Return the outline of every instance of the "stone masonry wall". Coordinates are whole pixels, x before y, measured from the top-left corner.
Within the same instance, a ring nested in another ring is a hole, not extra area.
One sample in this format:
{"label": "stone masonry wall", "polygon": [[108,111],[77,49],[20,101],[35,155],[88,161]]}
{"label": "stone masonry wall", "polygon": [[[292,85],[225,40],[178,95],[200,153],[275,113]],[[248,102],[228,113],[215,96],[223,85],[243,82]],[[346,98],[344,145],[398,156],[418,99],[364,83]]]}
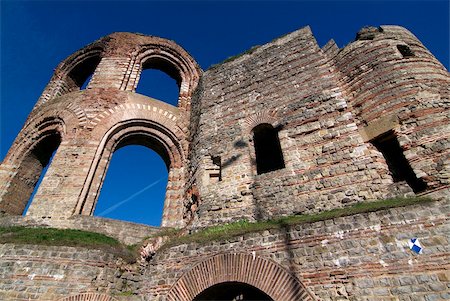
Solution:
{"label": "stone masonry wall", "polygon": [[[246,254],[271,260],[282,266],[285,270],[294,273],[303,284],[320,300],[445,300],[449,298],[448,289],[450,285],[450,254],[447,250],[450,246],[449,229],[450,201],[441,201],[429,204],[385,210],[373,213],[360,214],[313,223],[250,234],[223,241],[215,241],[203,245],[194,243],[180,245],[158,253],[149,263],[144,273],[141,295],[145,296],[145,300],[160,300],[157,296],[164,296],[182,275],[188,272],[195,266],[218,254]],[[423,254],[419,255],[409,250],[407,241],[415,237],[419,238],[424,248]],[[235,267],[230,260],[230,271],[237,273],[242,268],[237,261]],[[211,276],[213,272],[207,265],[204,269]],[[186,289],[197,284],[183,283]],[[246,267],[249,271],[254,268]]]}
{"label": "stone masonry wall", "polygon": [[[355,202],[387,197],[392,180],[386,165],[377,153],[371,152],[371,147],[360,135],[355,116],[348,104],[346,93],[339,85],[340,77],[330,60],[318,46],[309,28],[303,28],[206,71],[194,101],[198,102],[195,122],[196,130],[191,147],[191,172],[195,175],[201,198],[196,226],[203,226],[214,223],[243,219],[251,220],[295,213],[314,212],[347,205]],[[258,175],[256,169],[252,129],[260,123],[268,123],[279,129],[278,133],[286,168]],[[221,181],[215,181],[207,176],[214,167],[211,160],[219,156],[221,163]]]}
{"label": "stone masonry wall", "polygon": [[[413,34],[406,29],[398,26],[382,26],[378,28],[371,27],[362,29],[358,34],[355,41],[333,55],[329,55],[340,75],[340,85],[345,90],[357,124],[368,141],[389,130],[393,130],[401,146],[417,177],[423,179],[427,184],[429,189],[443,189],[449,185],[449,164],[447,151],[450,146],[449,135],[450,78],[447,70],[426,48]],[[373,152],[377,152],[369,143],[368,148]],[[401,49],[408,49],[402,55]]]}
{"label": "stone masonry wall", "polygon": [[[199,265],[205,270],[199,277],[214,277],[210,259],[220,255],[231,256],[226,265],[232,278],[241,271],[245,275],[247,270],[249,277],[263,277],[259,285],[273,280],[264,278],[274,276],[263,272],[271,266],[276,265],[285,273],[294,275],[304,286],[304,290],[319,300],[445,300],[449,298],[448,289],[450,285],[450,241],[449,236],[450,202],[444,200],[425,204],[398,208],[332,219],[324,221],[247,234],[231,239],[200,244],[195,243],[183,244],[159,251],[145,266],[124,266],[112,255],[99,251],[68,247],[52,247],[4,244],[0,246],[0,299],[5,300],[53,300],[86,292],[105,293],[120,300],[167,300],[165,296],[178,284],[179,280]],[[418,237],[424,248],[422,254],[416,254],[409,250],[407,242],[414,237]],[[230,258],[237,255],[255,258],[244,266]],[[274,284],[275,291],[281,292],[285,278],[280,277]],[[199,284],[186,282],[181,287],[194,287]],[[120,293],[132,294],[127,296]]]}
{"label": "stone masonry wall", "polygon": [[54,301],[63,297],[88,291],[105,292],[111,289],[110,283],[114,283],[116,267],[114,255],[106,254],[103,251],[69,247],[53,247],[25,245],[0,244],[0,251],[0,293],[0,300],[42,300]]}

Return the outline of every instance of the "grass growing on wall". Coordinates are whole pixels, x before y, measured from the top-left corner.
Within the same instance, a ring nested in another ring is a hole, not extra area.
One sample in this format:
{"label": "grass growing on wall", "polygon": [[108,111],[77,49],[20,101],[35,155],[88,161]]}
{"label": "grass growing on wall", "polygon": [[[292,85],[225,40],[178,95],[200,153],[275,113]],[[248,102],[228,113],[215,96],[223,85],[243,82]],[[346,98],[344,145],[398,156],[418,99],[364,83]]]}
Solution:
{"label": "grass growing on wall", "polygon": [[11,227],[0,227],[0,243],[29,244],[34,245],[57,246],[82,247],[102,250],[115,255],[121,257],[128,262],[134,261],[135,255],[133,251],[125,246],[115,239],[105,235],[97,233],[79,230],[67,229],[41,228],[34,228],[18,226]]}
{"label": "grass growing on wall", "polygon": [[[166,229],[156,233],[154,237],[161,236],[166,236],[170,239],[163,245],[159,251],[178,245],[188,243],[198,243],[202,244],[220,240],[227,240],[250,233],[274,229],[285,229],[289,227],[301,224],[317,222],[350,215],[373,212],[386,209],[407,206],[435,201],[429,198],[414,197],[410,198],[395,198],[371,202],[359,203],[352,206],[311,214],[289,216],[271,220],[266,220],[254,222],[242,221],[221,225],[204,228],[187,235],[183,235],[184,229]],[[136,262],[140,245],[125,246],[115,239],[102,234],[79,230],[44,228],[32,228],[16,226],[12,227],[0,227],[0,243],[28,244],[54,246],[62,246],[81,247],[102,250],[122,258],[129,263]]]}
{"label": "grass growing on wall", "polygon": [[313,214],[295,215],[271,220],[259,221],[255,222],[241,221],[217,226],[209,227],[186,236],[173,237],[162,247],[165,248],[185,243],[195,242],[198,243],[205,243],[216,240],[224,240],[249,233],[274,229],[280,229],[301,224],[322,221],[335,218],[357,214],[373,212],[386,209],[406,206],[424,203],[434,201],[433,199],[420,197],[412,197],[410,198],[395,198],[382,200],[371,202],[358,203],[352,206],[325,211]]}

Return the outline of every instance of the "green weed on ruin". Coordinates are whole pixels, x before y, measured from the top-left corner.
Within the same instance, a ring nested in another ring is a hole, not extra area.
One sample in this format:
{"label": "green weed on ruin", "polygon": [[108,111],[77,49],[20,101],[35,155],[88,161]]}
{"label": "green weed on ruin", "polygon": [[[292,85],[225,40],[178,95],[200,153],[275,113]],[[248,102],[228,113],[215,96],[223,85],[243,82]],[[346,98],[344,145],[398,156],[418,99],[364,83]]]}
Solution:
{"label": "green weed on ruin", "polygon": [[28,244],[33,245],[58,246],[80,247],[101,250],[122,258],[127,262],[134,262],[136,257],[135,252],[115,239],[105,235],[97,233],[79,230],[67,229],[43,228],[34,228],[18,226],[13,226],[11,227],[0,227],[0,243]]}
{"label": "green weed on ruin", "polygon": [[186,243],[195,243],[204,244],[212,241],[233,239],[235,237],[251,233],[275,229],[285,229],[288,227],[301,224],[317,222],[356,214],[373,212],[381,210],[412,205],[425,203],[433,201],[433,199],[421,197],[412,197],[410,198],[395,198],[382,200],[371,202],[358,203],[352,206],[325,211],[313,214],[297,215],[290,216],[277,219],[253,222],[246,221],[242,221],[216,226],[206,228],[198,231],[186,236],[172,237],[163,247],[163,249]]}

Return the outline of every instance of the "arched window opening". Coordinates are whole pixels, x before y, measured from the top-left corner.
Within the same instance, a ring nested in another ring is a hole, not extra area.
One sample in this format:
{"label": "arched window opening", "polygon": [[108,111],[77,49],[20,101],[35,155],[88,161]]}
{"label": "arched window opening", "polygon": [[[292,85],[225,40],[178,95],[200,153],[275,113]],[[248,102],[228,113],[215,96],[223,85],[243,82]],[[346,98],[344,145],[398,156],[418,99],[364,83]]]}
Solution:
{"label": "arched window opening", "polygon": [[122,141],[112,156],[108,169],[94,213],[94,216],[104,217],[156,226],[160,226],[161,222],[168,178],[168,157],[164,156],[164,151],[158,148],[157,144],[152,144],[151,149],[147,146],[142,146],[142,141],[137,137],[132,137]]}
{"label": "arched window opening", "polygon": [[55,149],[51,155],[50,160],[49,158],[48,162],[45,167],[43,167],[42,171],[40,174],[39,178],[29,199],[26,205],[22,214],[23,215],[25,216],[28,210],[41,183],[45,176],[50,165],[50,161],[51,163],[56,152],[57,147]]}
{"label": "arched window opening", "polygon": [[181,78],[177,69],[173,65],[162,59],[153,57],[149,59],[143,64],[139,82],[136,89],[136,92],[162,101],[177,107],[180,90]]}
{"label": "arched window opening", "polygon": [[413,170],[411,166],[405,157],[402,149],[395,135],[392,131],[390,131],[372,140],[372,144],[381,152],[385,159],[394,182],[398,182],[405,181],[412,189],[416,193],[424,191],[427,187],[426,183],[421,179],[417,177]]}
{"label": "arched window opening", "polygon": [[253,286],[244,283],[238,282],[225,282],[214,285],[208,288],[195,297],[193,301],[219,300],[230,301],[273,301],[273,299],[269,296],[260,290]]}
{"label": "arched window opening", "polygon": [[67,82],[69,92],[85,89],[89,83],[100,61],[100,56],[97,55],[87,58],[78,64],[69,72]]}
{"label": "arched window opening", "polygon": [[261,124],[253,128],[255,153],[256,157],[257,173],[261,174],[281,169],[285,167],[285,165],[277,130],[273,126],[269,124]]}
{"label": "arched window opening", "polygon": [[8,204],[7,212],[13,214],[25,214],[39,186],[41,180],[43,179],[45,172],[50,165],[53,156],[60,144],[61,140],[59,133],[54,133],[43,138],[25,157],[21,163],[17,173],[11,182],[11,184],[7,193],[4,197],[5,203]]}

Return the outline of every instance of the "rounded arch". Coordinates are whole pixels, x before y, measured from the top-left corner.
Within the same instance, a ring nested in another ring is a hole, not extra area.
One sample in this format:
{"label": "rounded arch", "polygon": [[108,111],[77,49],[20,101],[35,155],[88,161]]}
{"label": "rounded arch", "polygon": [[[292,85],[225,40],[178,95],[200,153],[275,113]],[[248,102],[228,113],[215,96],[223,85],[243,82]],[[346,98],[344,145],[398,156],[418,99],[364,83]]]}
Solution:
{"label": "rounded arch", "polygon": [[20,163],[27,155],[30,152],[47,137],[53,135],[58,135],[62,142],[66,135],[66,123],[63,118],[55,115],[43,114],[28,124],[17,137],[15,143],[6,156],[4,162],[15,166],[20,165]]}
{"label": "rounded arch", "polygon": [[50,163],[52,156],[58,148],[64,138],[65,132],[65,126],[64,121],[60,118],[52,116],[47,116],[34,121],[33,126],[22,132],[16,139],[15,145],[9,151],[2,165],[3,170],[9,172],[4,172],[0,174],[0,211],[6,212],[10,214],[18,215],[23,213],[43,171]]}
{"label": "rounded arch", "polygon": [[167,294],[167,301],[192,301],[199,294],[208,288],[220,283],[229,282],[241,282],[252,286],[260,290],[276,301],[286,301],[315,300],[315,298],[297,278],[278,264],[271,260],[262,258],[252,254],[235,253],[231,254],[220,254],[212,256],[197,264],[177,280]]}
{"label": "rounded arch", "polygon": [[[115,115],[109,117],[107,122],[103,123],[93,130],[93,137],[102,137],[98,145],[96,153],[75,209],[75,214],[92,215],[94,211],[100,190],[105,177],[108,166],[114,151],[123,146],[133,144],[143,145],[152,149],[160,155],[168,167],[169,173],[168,182],[163,212],[162,226],[167,226],[178,227],[183,226],[182,209],[183,196],[185,183],[184,172],[185,151],[183,147],[184,134],[178,128],[174,122],[168,122],[169,119],[163,122],[158,119],[152,119],[144,112],[154,112],[145,110],[129,110],[126,115],[127,119],[119,120],[125,116],[122,114]],[[108,124],[110,124],[110,128],[104,132],[103,131]]]}
{"label": "rounded arch", "polygon": [[175,79],[179,88],[178,106],[189,113],[191,97],[198,84],[200,76],[201,69],[192,57],[181,47],[172,41],[161,38],[153,37],[146,37],[146,44],[140,45],[136,53],[133,66],[134,70],[129,72],[128,78],[123,82],[127,84],[122,89],[134,92],[138,84],[140,75],[144,69],[156,69],[164,72],[171,77]]}
{"label": "rounded arch", "polygon": [[100,42],[95,42],[78,51],[68,57],[58,65],[49,83],[45,89],[37,103],[37,106],[41,105],[49,100],[81,89],[83,85],[94,73],[102,57],[104,50],[104,45]]}
{"label": "rounded arch", "polygon": [[252,133],[253,129],[259,125],[264,123],[272,125],[274,128],[279,126],[279,122],[277,116],[277,112],[275,111],[262,110],[262,111],[256,113],[246,117],[243,121],[242,126],[243,124],[243,127],[244,133],[248,135],[248,136],[252,135]]}
{"label": "rounded arch", "polygon": [[83,294],[79,294],[61,298],[62,299],[58,299],[58,301],[114,301],[118,300],[106,294],[90,293],[81,293]]}

